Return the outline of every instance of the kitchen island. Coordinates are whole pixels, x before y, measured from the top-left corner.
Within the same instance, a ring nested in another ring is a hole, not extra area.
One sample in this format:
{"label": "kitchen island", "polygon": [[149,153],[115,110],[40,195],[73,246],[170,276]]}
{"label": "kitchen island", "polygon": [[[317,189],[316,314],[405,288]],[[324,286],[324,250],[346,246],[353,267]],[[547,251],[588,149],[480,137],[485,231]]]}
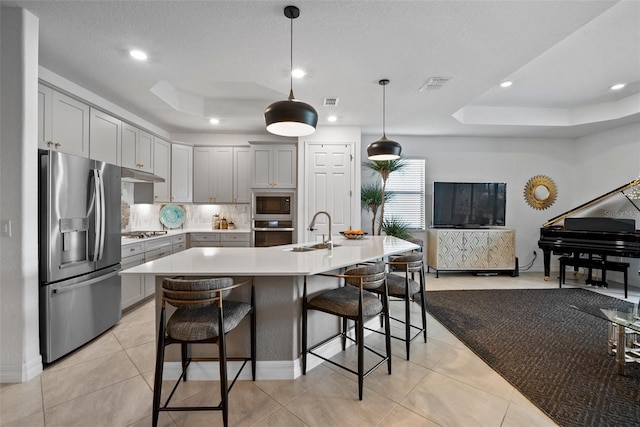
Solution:
{"label": "kitchen island", "polygon": [[[253,277],[255,282],[257,322],[257,374],[259,379],[291,379],[300,375],[301,300],[305,277],[309,294],[338,285],[337,280],[317,275],[321,273],[336,272],[343,268],[359,263],[378,259],[420,248],[415,244],[389,236],[368,236],[359,240],[336,238],[333,249],[320,249],[297,252],[296,248],[313,245],[312,243],[260,248],[193,248],[122,271],[121,275],[155,275],[156,291],[160,288],[163,278],[179,276],[202,277],[218,276]],[[337,318],[321,313],[314,313],[309,319],[310,332],[309,341],[316,342],[335,333],[340,325]],[[248,325],[243,323],[229,335],[228,355],[246,354],[249,342]],[[198,369],[191,377],[195,379],[212,379],[218,369]],[[178,376],[179,362],[165,362],[166,374]],[[239,297],[247,297],[250,289],[246,286],[238,289]],[[159,318],[161,292],[156,293],[156,310]],[[330,342],[326,350],[328,354],[338,351],[339,345],[332,348]],[[178,360],[176,353],[167,353],[167,360]],[[316,364],[310,360],[310,367]]]}

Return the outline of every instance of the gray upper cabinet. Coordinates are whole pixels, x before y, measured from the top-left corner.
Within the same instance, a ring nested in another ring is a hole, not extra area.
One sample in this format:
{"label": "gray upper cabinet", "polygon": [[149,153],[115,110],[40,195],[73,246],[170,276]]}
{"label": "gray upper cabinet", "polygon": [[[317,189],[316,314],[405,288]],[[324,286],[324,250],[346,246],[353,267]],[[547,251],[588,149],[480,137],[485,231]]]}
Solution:
{"label": "gray upper cabinet", "polygon": [[111,164],[121,166],[121,130],[122,124],[121,120],[99,110],[92,108],[90,110],[90,145],[89,158],[101,161]]}
{"label": "gray upper cabinet", "polygon": [[194,148],[194,202],[199,203],[231,203],[233,198],[232,174],[233,166],[233,147],[203,147],[199,146]]}
{"label": "gray upper cabinet", "polygon": [[38,91],[38,144],[39,148],[59,151],[84,157],[89,157],[90,106],[59,92],[47,86],[40,84]]}
{"label": "gray upper cabinet", "polygon": [[193,199],[193,147],[179,144],[171,144],[171,202],[180,203],[191,203]]}
{"label": "gray upper cabinet", "polygon": [[296,146],[292,144],[251,144],[251,160],[252,182],[251,187],[256,188],[296,188]]}
{"label": "gray upper cabinet", "polygon": [[154,136],[132,125],[122,122],[122,166],[147,172],[153,172],[153,156]]}
{"label": "gray upper cabinet", "polygon": [[233,191],[234,203],[251,203],[251,193],[250,178],[251,177],[250,166],[251,162],[250,147],[234,147],[233,152]]}
{"label": "gray upper cabinet", "polygon": [[153,161],[154,157],[153,153],[154,143],[154,137],[150,133],[140,130],[140,137],[139,142],[136,149],[136,154],[137,164],[139,164],[139,168],[143,171],[152,173],[154,170],[154,166]]}
{"label": "gray upper cabinet", "polygon": [[199,203],[249,203],[251,195],[249,182],[250,172],[249,168],[250,162],[249,147],[214,146],[200,146],[194,148],[194,202]]}
{"label": "gray upper cabinet", "polygon": [[159,176],[165,179],[165,182],[158,182],[154,183],[154,202],[170,202],[171,176],[171,144],[168,142],[154,136],[153,162],[154,168],[154,174]]}

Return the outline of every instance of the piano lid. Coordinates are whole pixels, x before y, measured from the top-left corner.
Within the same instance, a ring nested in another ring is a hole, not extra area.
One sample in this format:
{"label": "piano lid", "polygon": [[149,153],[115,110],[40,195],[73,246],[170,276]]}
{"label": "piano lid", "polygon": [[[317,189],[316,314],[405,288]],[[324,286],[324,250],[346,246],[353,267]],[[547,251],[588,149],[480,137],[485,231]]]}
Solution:
{"label": "piano lid", "polygon": [[[619,207],[623,203],[627,205],[626,201],[630,201],[634,208],[640,212],[640,178],[639,178],[602,195],[573,209],[555,217],[543,224],[543,227],[548,227],[556,223],[565,219],[570,216],[578,214],[582,216],[599,216],[603,217],[608,216],[603,212],[602,205],[615,206]],[[631,217],[635,220],[635,215]]]}

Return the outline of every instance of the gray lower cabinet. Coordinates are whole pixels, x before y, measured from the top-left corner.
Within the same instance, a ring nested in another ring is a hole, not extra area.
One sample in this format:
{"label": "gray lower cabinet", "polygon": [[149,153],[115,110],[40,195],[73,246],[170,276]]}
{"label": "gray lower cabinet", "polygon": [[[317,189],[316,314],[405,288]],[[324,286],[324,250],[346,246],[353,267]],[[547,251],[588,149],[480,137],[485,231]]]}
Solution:
{"label": "gray lower cabinet", "polygon": [[[176,236],[169,236],[156,239],[145,240],[129,244],[122,245],[122,268],[124,269],[133,267],[137,265],[167,256],[173,253],[174,245],[178,251],[186,249],[186,236],[184,234]],[[125,309],[151,295],[155,294],[155,281],[154,276],[144,276],[122,276],[121,283],[122,291],[121,308]]]}
{"label": "gray lower cabinet", "polygon": [[234,233],[232,234],[221,234],[221,247],[250,247],[250,233]]}
{"label": "gray lower cabinet", "polygon": [[[136,303],[144,298],[144,276],[124,275],[121,278],[121,309],[124,309]],[[123,270],[145,263],[144,246],[143,242],[137,242],[135,243],[123,245],[121,250],[122,254],[121,264]]]}
{"label": "gray lower cabinet", "polygon": [[176,253],[185,250],[187,247],[187,243],[186,234],[180,234],[182,235],[172,236],[172,253]]}
{"label": "gray lower cabinet", "polygon": [[199,232],[195,233],[190,233],[190,247],[220,247],[220,233],[210,232]]}
{"label": "gray lower cabinet", "polygon": [[196,233],[190,233],[190,247],[250,247],[250,232],[198,232]]}
{"label": "gray lower cabinet", "polygon": [[[145,262],[152,261],[172,254],[172,237],[165,237],[163,238],[150,240],[145,242]],[[144,276],[144,297],[147,297],[155,293],[155,278],[153,275]]]}
{"label": "gray lower cabinet", "polygon": [[[250,247],[250,233],[204,232],[190,233],[189,239],[186,233],[182,234],[127,243],[122,246],[122,268],[126,269],[176,253],[187,249],[190,239],[190,247]],[[141,276],[126,275],[121,277],[122,295],[121,308],[125,309],[155,293],[155,281],[154,276]]]}

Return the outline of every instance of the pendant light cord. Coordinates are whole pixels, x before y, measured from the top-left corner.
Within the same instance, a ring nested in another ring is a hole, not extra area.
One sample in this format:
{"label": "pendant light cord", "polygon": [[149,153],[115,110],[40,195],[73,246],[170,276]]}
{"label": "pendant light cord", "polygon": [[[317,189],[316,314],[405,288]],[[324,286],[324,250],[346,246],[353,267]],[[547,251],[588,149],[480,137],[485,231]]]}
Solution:
{"label": "pendant light cord", "polygon": [[383,139],[386,139],[386,84],[383,84]]}
{"label": "pendant light cord", "polygon": [[290,18],[290,89],[289,100],[293,100],[294,99],[292,87],[292,81],[293,77],[292,73],[293,69],[293,18]]}
{"label": "pendant light cord", "polygon": [[379,81],[379,85],[383,86],[383,134],[382,139],[385,140],[387,139],[386,134],[386,87],[389,83],[389,79],[383,79]]}

